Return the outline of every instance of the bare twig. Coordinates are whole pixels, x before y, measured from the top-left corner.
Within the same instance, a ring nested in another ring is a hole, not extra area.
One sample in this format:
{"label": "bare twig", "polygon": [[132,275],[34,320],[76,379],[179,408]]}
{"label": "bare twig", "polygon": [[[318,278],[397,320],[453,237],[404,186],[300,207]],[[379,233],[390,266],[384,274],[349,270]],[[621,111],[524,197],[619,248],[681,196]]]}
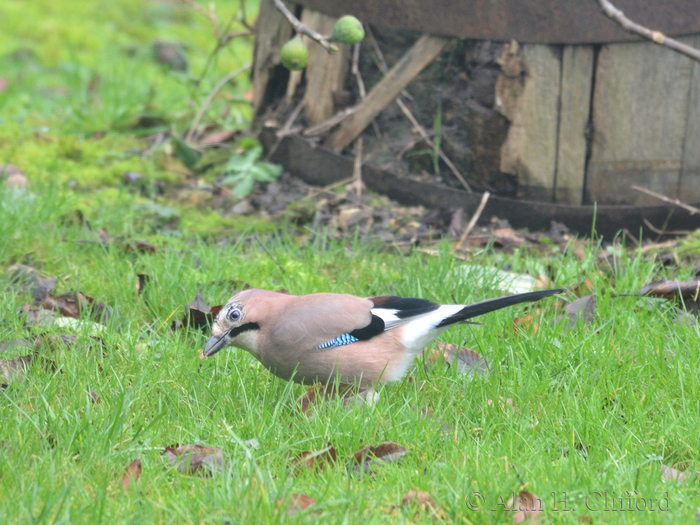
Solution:
{"label": "bare twig", "polygon": [[661,194],[657,193],[645,188],[636,185],[632,185],[631,188],[637,191],[658,199],[662,201],[679,207],[686,210],[692,215],[700,213],[700,209],[684,203],[677,199],[673,199]]}
{"label": "bare twig", "polygon": [[675,51],[683,54],[699,62],[700,62],[700,50],[694,48],[665,35],[659,31],[654,31],[634,22],[625,16],[623,12],[617,8],[608,0],[598,0],[599,5],[604,14],[614,21],[628,32],[645,38],[659,45],[664,46]]}
{"label": "bare twig", "polygon": [[209,21],[213,27],[215,33],[215,37],[219,39],[221,35],[221,28],[215,13],[213,9],[213,4],[210,6],[212,10],[208,11],[206,10],[194,0],[179,0],[183,3],[188,5],[200,14],[209,20]]}
{"label": "bare twig", "polygon": [[363,184],[362,179],[362,159],[363,141],[361,136],[355,141],[355,156],[353,169],[353,173],[354,185],[357,195],[360,196],[362,192],[362,188]]}
{"label": "bare twig", "polygon": [[[353,51],[351,72],[355,76],[358,87],[358,90],[361,100],[364,100],[366,96],[366,89],[359,67],[359,57],[361,46],[360,42],[353,46]],[[382,135],[376,120],[372,120],[372,126],[377,137],[381,137]]]}
{"label": "bare twig", "polygon": [[321,188],[313,188],[306,196],[301,199],[302,200],[308,199],[316,196],[324,192],[329,191],[333,188],[337,186],[346,184],[351,183],[354,179],[354,177],[350,177],[330,184]]}
{"label": "bare twig", "polygon": [[[387,73],[389,69],[382,51],[377,42],[370,28],[369,24],[365,24],[367,39],[374,51],[374,60],[377,67],[383,74]],[[405,89],[400,93],[403,97],[409,100],[413,100],[413,98]]]}
{"label": "bare twig", "polygon": [[301,134],[305,136],[312,136],[321,134],[338,124],[354,113],[357,107],[351,107],[340,111],[327,120],[316,125],[306,128]]}
{"label": "bare twig", "polygon": [[[218,35],[216,44],[214,48],[207,58],[204,66],[197,82],[197,86],[200,84],[218,52],[226,46],[233,38],[241,36],[249,36],[253,34],[252,29],[244,20],[238,19],[235,13],[230,18],[222,32]],[[247,31],[238,33],[231,33],[229,32],[233,22],[237,22],[245,27]]]}
{"label": "bare twig", "polygon": [[237,76],[251,67],[250,63],[241,67],[229,74],[219,81],[207,97],[195,117],[186,136],[186,142],[190,142],[195,131],[200,122],[201,119],[214,98],[223,87],[226,84]]}
{"label": "bare twig", "polygon": [[278,148],[284,138],[289,135],[294,123],[304,106],[304,101],[302,100],[292,111],[289,116],[283,127],[276,132],[276,141],[265,157],[267,161],[270,160]]}
{"label": "bare twig", "polygon": [[275,6],[287,19],[292,25],[297,33],[305,35],[319,44],[329,53],[333,53],[338,50],[337,46],[330,43],[326,37],[309,28],[303,24],[294,15],[284,4],[282,0],[273,0]]}
{"label": "bare twig", "polygon": [[481,215],[490,196],[490,194],[487,190],[482,196],[480,203],[462,235],[456,245],[452,251],[453,253],[460,249],[466,240],[469,234],[472,230],[476,224]]}
{"label": "bare twig", "polygon": [[[428,135],[426,131],[418,122],[400,97],[397,97],[396,102],[404,114],[421,135],[423,139],[429,147],[434,149],[434,144]],[[461,173],[447,156],[441,149],[439,153],[440,158],[444,161],[466,190],[472,194],[472,190],[466,180]]]}
{"label": "bare twig", "polygon": [[659,235],[688,235],[694,232],[687,230],[671,230],[669,231],[665,230],[661,230],[657,228],[647,219],[643,217],[643,221],[648,228],[653,232]]}
{"label": "bare twig", "polygon": [[253,234],[253,238],[258,242],[261,247],[278,267],[280,268],[283,273],[287,273],[286,272],[284,268],[275,258],[264,244],[256,234]]}

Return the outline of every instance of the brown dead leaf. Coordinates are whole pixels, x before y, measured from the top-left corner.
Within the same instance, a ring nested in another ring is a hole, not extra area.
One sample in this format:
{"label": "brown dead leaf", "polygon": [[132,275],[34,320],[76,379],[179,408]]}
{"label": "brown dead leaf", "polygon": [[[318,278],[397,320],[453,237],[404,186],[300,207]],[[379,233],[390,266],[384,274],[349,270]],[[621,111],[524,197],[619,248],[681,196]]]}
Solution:
{"label": "brown dead leaf", "polygon": [[594,290],[594,286],[590,278],[586,278],[574,286],[569,290],[578,297],[582,297],[589,294]]}
{"label": "brown dead leaf", "polygon": [[518,329],[528,331],[535,333],[538,331],[538,324],[536,320],[539,316],[542,310],[536,309],[534,314],[526,314],[514,320],[513,325],[514,329]]}
{"label": "brown dead leaf", "polygon": [[67,292],[59,296],[55,296],[49,293],[45,295],[41,301],[41,307],[47,310],[56,311],[66,317],[79,319],[82,312],[87,312],[89,318],[97,322],[107,322],[112,318],[113,314],[112,310],[104,304],[95,302],[93,298],[80,292]]}
{"label": "brown dead leaf", "polygon": [[155,245],[149,242],[142,240],[136,239],[124,245],[127,252],[131,252],[129,251],[144,253],[155,254],[157,250]]}
{"label": "brown dead leaf", "polygon": [[140,296],[143,292],[151,278],[148,274],[139,273],[135,282],[136,293]]}
{"label": "brown dead leaf", "polygon": [[360,472],[369,473],[373,472],[375,467],[380,466],[398,461],[408,453],[405,447],[393,442],[384,442],[377,446],[365,446],[353,454],[353,459],[355,463],[351,470],[354,472]]}
{"label": "brown dead leaf", "polygon": [[697,318],[700,314],[700,279],[688,281],[677,281],[663,280],[655,281],[644,286],[640,289],[637,295],[644,295],[652,297],[657,297],[669,299],[676,299],[690,312]]}
{"label": "brown dead leaf", "polygon": [[5,360],[0,360],[0,371],[4,380],[2,383],[2,390],[6,389],[10,383],[22,381],[34,359],[35,355],[25,355],[14,358]]}
{"label": "brown dead leaf", "polygon": [[594,321],[595,317],[596,303],[596,299],[594,295],[588,295],[575,300],[567,305],[564,310],[564,314],[560,315],[553,319],[551,325],[556,326],[560,321],[565,320],[569,321],[562,324],[562,330],[566,332],[579,326],[590,324]]}
{"label": "brown dead leaf", "polygon": [[136,482],[139,478],[142,471],[142,462],[141,458],[135,458],[127,467],[125,471],[122,476],[122,481],[121,479],[123,493],[128,494],[128,489],[132,482]]}
{"label": "brown dead leaf", "polygon": [[200,285],[197,283],[197,293],[193,301],[185,306],[185,312],[182,321],[174,320],[171,326],[172,330],[188,326],[197,329],[208,331],[213,323],[215,318],[223,307],[223,305],[211,307],[205,303],[200,290]]}
{"label": "brown dead leaf", "polygon": [[163,453],[168,459],[171,466],[176,467],[179,472],[192,475],[196,474],[200,476],[209,476],[214,473],[222,473],[226,471],[228,467],[222,453],[221,449],[216,449],[196,444],[190,444],[186,445],[174,445],[167,447]]}
{"label": "brown dead leaf", "polygon": [[199,141],[199,145],[209,145],[220,144],[226,142],[234,136],[238,132],[235,130],[222,130],[207,135]]}
{"label": "brown dead leaf", "polygon": [[[487,360],[482,356],[476,352],[465,347],[437,341],[436,343],[437,349],[430,351],[427,360],[427,364],[433,364],[442,358],[449,367],[456,365],[458,374],[466,374],[473,378],[477,373],[486,376],[490,375],[490,366]],[[427,348],[424,352],[428,352]]]}
{"label": "brown dead leaf", "polygon": [[505,228],[499,228],[494,230],[492,234],[494,238],[494,243],[503,247],[507,247],[520,246],[526,243],[526,240],[515,232],[511,227],[507,227]]}
{"label": "brown dead leaf", "polygon": [[324,385],[320,383],[316,383],[309,388],[304,394],[297,399],[297,405],[300,412],[307,413],[313,406],[321,404],[327,405],[335,398],[341,399],[345,408],[350,408],[354,406],[360,407],[367,401],[366,397],[370,390],[362,388],[355,384],[343,383],[331,383]]}
{"label": "brown dead leaf", "polygon": [[669,466],[661,464],[660,468],[661,476],[664,481],[675,481],[679,484],[684,483],[687,479],[687,474],[684,472]]}
{"label": "brown dead leaf", "polygon": [[292,464],[295,470],[300,471],[305,468],[317,470],[323,470],[328,465],[336,462],[337,458],[336,449],[329,443],[327,447],[321,450],[312,452],[306,451],[292,459]]}
{"label": "brown dead leaf", "polygon": [[[307,508],[316,504],[316,500],[308,496],[302,494],[294,493],[289,496],[288,512],[290,516],[294,516],[299,512]],[[284,499],[280,498],[278,501],[278,507],[284,506]]]}
{"label": "brown dead leaf", "polygon": [[446,515],[444,510],[432,497],[429,493],[420,491],[416,489],[412,489],[402,498],[401,507],[416,507],[415,518],[419,518],[421,514],[424,514],[439,519],[445,519]]}
{"label": "brown dead leaf", "polygon": [[512,516],[512,523],[517,524],[526,522],[535,524],[540,522],[540,517],[543,510],[541,499],[537,496],[526,490],[522,490],[516,498],[511,497],[507,504],[507,508],[514,512]]}
{"label": "brown dead leaf", "polygon": [[26,322],[32,324],[42,327],[51,326],[56,318],[56,313],[33,305],[25,305],[20,309],[20,313],[23,315]]}

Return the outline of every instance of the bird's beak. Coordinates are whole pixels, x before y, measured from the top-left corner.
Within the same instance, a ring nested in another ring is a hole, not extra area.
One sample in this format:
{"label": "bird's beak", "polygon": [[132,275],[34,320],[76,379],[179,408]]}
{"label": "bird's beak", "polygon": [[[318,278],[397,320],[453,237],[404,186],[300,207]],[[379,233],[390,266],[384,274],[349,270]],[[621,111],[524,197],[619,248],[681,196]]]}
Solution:
{"label": "bird's beak", "polygon": [[226,333],[220,337],[216,337],[212,336],[205,345],[203,352],[204,357],[209,357],[215,354],[227,346],[229,341]]}

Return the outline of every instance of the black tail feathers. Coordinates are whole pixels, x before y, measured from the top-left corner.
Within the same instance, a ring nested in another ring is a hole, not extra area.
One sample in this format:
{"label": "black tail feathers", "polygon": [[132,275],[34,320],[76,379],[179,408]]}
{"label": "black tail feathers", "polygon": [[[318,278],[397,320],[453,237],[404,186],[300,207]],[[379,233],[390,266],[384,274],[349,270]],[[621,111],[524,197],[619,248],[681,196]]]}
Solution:
{"label": "black tail feathers", "polygon": [[466,306],[457,313],[442,320],[436,327],[443,327],[453,324],[500,309],[521,303],[528,302],[533,302],[563,292],[565,289],[551,289],[518,294],[486,300],[471,304]]}

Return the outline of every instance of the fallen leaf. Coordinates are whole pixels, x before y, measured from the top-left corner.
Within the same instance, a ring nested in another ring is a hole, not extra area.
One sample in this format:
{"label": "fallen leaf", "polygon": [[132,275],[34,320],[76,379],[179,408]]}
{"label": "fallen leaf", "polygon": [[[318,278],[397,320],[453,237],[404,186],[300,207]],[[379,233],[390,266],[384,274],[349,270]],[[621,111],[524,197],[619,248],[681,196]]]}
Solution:
{"label": "fallen leaf", "polygon": [[235,130],[222,130],[207,135],[200,140],[199,143],[201,145],[211,145],[223,143],[227,141],[234,136],[238,132]]}
{"label": "fallen leaf", "polygon": [[590,294],[594,289],[593,283],[590,278],[586,278],[574,286],[569,290],[578,297],[582,297],[582,296]]}
{"label": "fallen leaf", "polygon": [[[700,279],[688,281],[677,281],[661,280],[650,283],[642,287],[636,295],[644,295],[652,297],[657,297],[669,299],[676,299],[683,305],[685,309],[692,313],[696,318],[700,316]],[[683,320],[678,321],[683,323]]]}
{"label": "fallen leaf", "polygon": [[142,240],[137,239],[130,242],[125,245],[126,252],[133,251],[144,253],[155,254],[157,250],[155,245],[149,242]]}
{"label": "fallen leaf", "polygon": [[423,492],[416,489],[411,489],[402,499],[401,506],[406,507],[416,507],[415,517],[419,518],[421,513],[439,519],[445,519],[446,517],[444,510],[432,497],[429,493]]}
{"label": "fallen leaf", "polygon": [[687,479],[687,475],[685,472],[681,471],[669,466],[662,464],[660,467],[661,476],[663,480],[668,481],[675,481],[679,484],[684,483]]}
{"label": "fallen leaf", "polygon": [[437,341],[436,343],[437,349],[430,352],[427,359],[428,363],[433,364],[441,358],[442,358],[449,367],[456,366],[457,374],[466,374],[473,378],[477,373],[486,376],[490,375],[490,367],[488,361],[482,356],[476,352],[465,347]]}
{"label": "fallen leaf", "polygon": [[20,310],[20,311],[27,323],[33,324],[42,327],[47,327],[52,325],[56,318],[56,313],[48,310],[31,305],[25,305]]}
{"label": "fallen leaf", "polygon": [[368,473],[372,472],[376,466],[380,466],[398,461],[408,453],[405,447],[393,442],[384,442],[376,446],[365,446],[353,454],[353,459],[355,463],[351,471]]}
{"label": "fallen leaf", "polygon": [[503,247],[520,246],[526,243],[525,239],[517,234],[513,229],[508,227],[509,228],[500,228],[493,230],[492,234],[494,238],[494,243],[499,245]]}
{"label": "fallen leaf", "polygon": [[135,283],[135,287],[138,295],[142,294],[146,286],[151,279],[149,275],[141,273],[137,274],[137,279]]}
{"label": "fallen leaf", "polygon": [[522,490],[516,498],[511,497],[507,504],[507,508],[515,511],[512,517],[512,523],[517,524],[526,522],[531,523],[539,523],[541,514],[543,510],[541,499],[527,490]]}
{"label": "fallen leaf", "polygon": [[328,464],[336,462],[337,458],[336,450],[330,443],[327,447],[321,450],[312,452],[306,451],[292,459],[292,465],[298,472],[305,468],[319,470],[323,470]]}
{"label": "fallen leaf", "polygon": [[536,320],[540,314],[542,310],[536,309],[534,314],[526,314],[520,317],[515,319],[513,323],[514,328],[517,328],[523,330],[530,331],[534,333],[538,332],[538,324]]}
{"label": "fallen leaf", "polygon": [[197,283],[197,293],[193,301],[185,306],[185,313],[181,322],[176,320],[172,323],[171,328],[176,329],[183,326],[187,326],[198,329],[208,330],[223,306],[221,305],[210,307],[205,303],[200,290],[200,285]]}
{"label": "fallen leaf", "polygon": [[4,381],[2,384],[2,390],[5,390],[10,383],[17,381],[21,382],[26,374],[35,356],[33,355],[24,355],[15,358],[4,360],[0,360],[0,371],[4,377]]}
{"label": "fallen leaf", "polygon": [[562,325],[562,330],[565,332],[574,328],[578,325],[584,324],[584,325],[592,323],[595,317],[596,299],[594,295],[588,295],[575,300],[564,308],[564,314],[560,315],[553,319],[551,325],[556,326],[560,321],[568,319],[568,322]]}
{"label": "fallen leaf", "polygon": [[168,459],[171,466],[176,467],[179,472],[192,475],[196,474],[200,476],[208,476],[214,473],[222,473],[226,471],[228,467],[226,462],[223,457],[222,449],[216,449],[196,444],[189,444],[187,445],[174,445],[167,447],[163,453]]}
{"label": "fallen leaf", "polygon": [[[288,513],[292,516],[305,509],[316,504],[316,500],[308,496],[301,494],[294,493],[290,495],[289,500]],[[284,499],[280,498],[278,501],[278,508],[284,504]]]}
{"label": "fallen leaf", "polygon": [[127,467],[122,477],[122,488],[124,493],[127,494],[130,486],[132,482],[136,482],[139,478],[142,471],[142,462],[141,458],[135,458]]}

